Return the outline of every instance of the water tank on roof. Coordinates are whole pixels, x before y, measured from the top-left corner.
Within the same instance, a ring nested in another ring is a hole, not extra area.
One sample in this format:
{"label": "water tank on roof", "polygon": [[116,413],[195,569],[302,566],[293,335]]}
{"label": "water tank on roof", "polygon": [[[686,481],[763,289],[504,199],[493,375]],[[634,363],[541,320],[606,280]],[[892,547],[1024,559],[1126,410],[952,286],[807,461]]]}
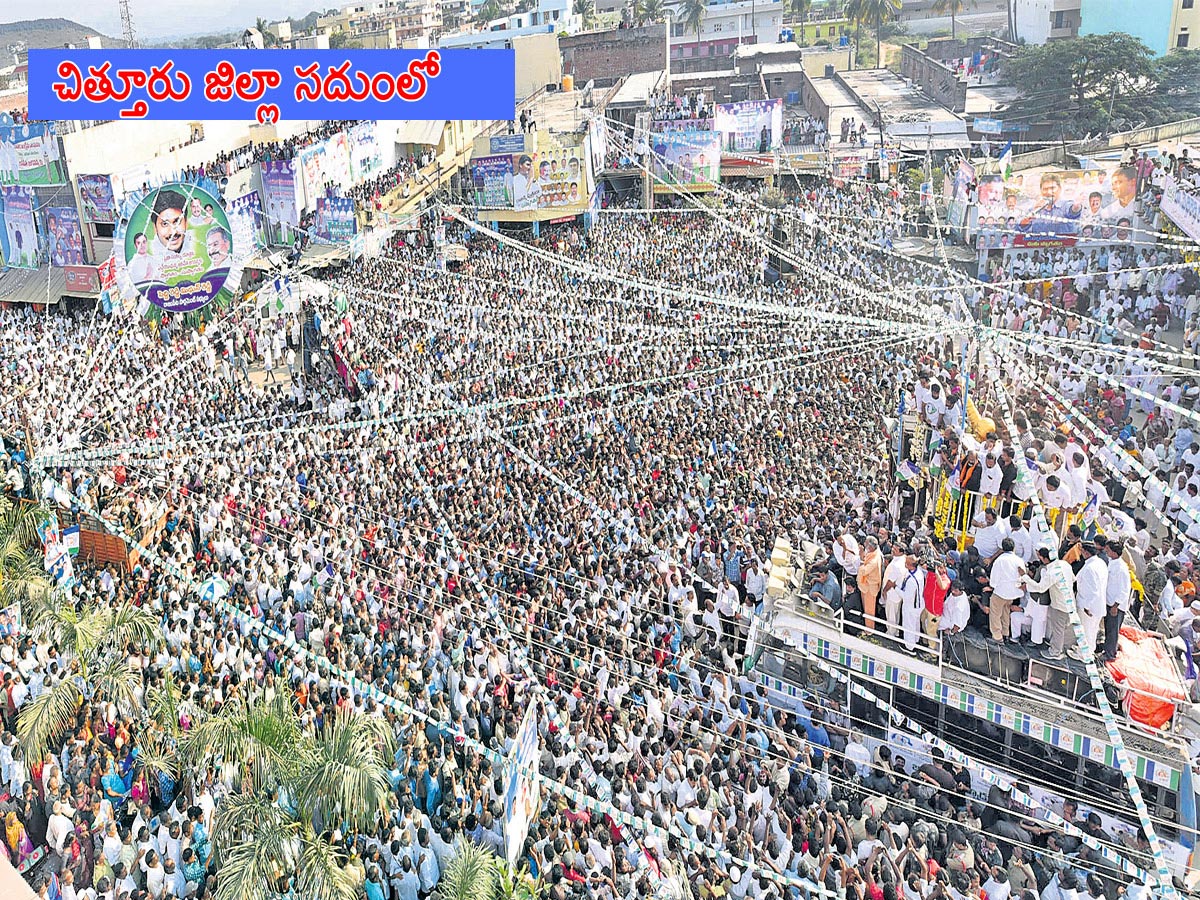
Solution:
{"label": "water tank on roof", "polygon": [[565,74],[562,78],[562,92],[571,92],[574,88],[574,76],[570,74]]}
{"label": "water tank on roof", "polygon": [[830,64],[825,65],[824,73],[826,78],[833,78],[835,75],[836,69],[834,65]]}

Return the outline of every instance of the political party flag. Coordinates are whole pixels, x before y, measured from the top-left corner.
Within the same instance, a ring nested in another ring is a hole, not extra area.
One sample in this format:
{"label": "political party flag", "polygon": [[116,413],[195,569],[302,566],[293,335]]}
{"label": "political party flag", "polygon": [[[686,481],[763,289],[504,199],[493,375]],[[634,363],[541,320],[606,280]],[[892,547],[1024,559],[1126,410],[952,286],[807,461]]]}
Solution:
{"label": "political party flag", "polygon": [[63,529],[61,535],[61,547],[71,556],[77,556],[80,548],[80,526],[76,524]]}
{"label": "political party flag", "polygon": [[999,159],[1002,181],[1006,181],[1010,179],[1013,171],[1012,166],[1013,146],[1011,141],[1009,141],[1002,152]]}

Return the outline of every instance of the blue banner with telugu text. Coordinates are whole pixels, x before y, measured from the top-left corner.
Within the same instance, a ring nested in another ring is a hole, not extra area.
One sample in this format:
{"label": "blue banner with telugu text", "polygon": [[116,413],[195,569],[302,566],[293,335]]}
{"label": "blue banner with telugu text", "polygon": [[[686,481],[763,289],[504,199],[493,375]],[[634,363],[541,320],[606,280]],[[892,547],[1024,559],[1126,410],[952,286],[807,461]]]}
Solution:
{"label": "blue banner with telugu text", "polygon": [[39,120],[248,121],[385,119],[390,120],[511,120],[515,113],[515,56],[511,49],[394,50],[189,50],[143,49],[83,50],[48,49],[29,51],[29,114]]}

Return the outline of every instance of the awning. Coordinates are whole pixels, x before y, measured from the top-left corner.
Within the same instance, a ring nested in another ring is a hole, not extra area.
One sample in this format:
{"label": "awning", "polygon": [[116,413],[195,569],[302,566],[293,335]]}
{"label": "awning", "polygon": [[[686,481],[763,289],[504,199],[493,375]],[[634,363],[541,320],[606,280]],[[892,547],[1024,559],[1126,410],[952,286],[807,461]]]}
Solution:
{"label": "awning", "polygon": [[446,120],[430,120],[426,121],[409,121],[401,122],[397,127],[395,142],[401,144],[435,146],[440,143],[446,124]]}
{"label": "awning", "polygon": [[41,304],[58,302],[64,294],[89,298],[95,298],[97,294],[68,292],[64,270],[60,268],[28,269],[9,268],[0,271],[0,302],[11,302]]}

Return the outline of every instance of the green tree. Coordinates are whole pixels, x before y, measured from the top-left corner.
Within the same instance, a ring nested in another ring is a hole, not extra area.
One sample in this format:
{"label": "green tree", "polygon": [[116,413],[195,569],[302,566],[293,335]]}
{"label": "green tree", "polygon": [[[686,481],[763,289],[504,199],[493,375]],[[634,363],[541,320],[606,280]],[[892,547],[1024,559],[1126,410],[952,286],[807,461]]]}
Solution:
{"label": "green tree", "polygon": [[1181,119],[1200,115],[1200,93],[1196,90],[1200,82],[1200,54],[1187,50],[1172,49],[1168,54],[1155,62],[1154,79],[1157,87],[1153,95],[1146,95],[1153,124]]}
{"label": "green tree", "polygon": [[956,22],[957,16],[963,13],[970,4],[967,0],[935,0],[932,9],[937,12],[944,15],[949,15],[951,19],[951,35],[952,39],[956,39]]}
{"label": "green tree", "polygon": [[257,17],[255,27],[262,36],[264,47],[271,47],[276,46],[277,42],[275,35],[268,30],[268,23],[263,17]]}
{"label": "green tree", "polygon": [[1014,102],[1006,112],[1006,119],[1029,122],[1046,121],[1060,126],[1065,136],[1071,137],[1106,131],[1114,120],[1143,121],[1151,110],[1146,101],[1154,95],[1159,70],[1153,54],[1141,40],[1124,33],[1086,35],[1038,46],[1024,45],[1005,68],[1013,84],[1037,86],[1029,95]]}
{"label": "green tree", "polygon": [[789,0],[788,7],[794,18],[799,21],[799,39],[798,43],[802,45],[807,45],[806,25],[813,6],[813,0]]}
{"label": "green tree", "polygon": [[437,900],[495,900],[498,890],[498,858],[489,850],[469,842],[465,842],[442,873],[436,891]]}
{"label": "green tree", "polygon": [[498,0],[486,0],[476,16],[476,23],[484,25],[502,15],[503,10]]}
{"label": "green tree", "polygon": [[644,0],[642,11],[646,22],[654,23],[662,21],[666,14],[666,4],[661,0]]}
{"label": "green tree", "polygon": [[683,0],[677,7],[677,14],[679,19],[687,28],[696,34],[697,41],[699,41],[703,22],[706,16],[708,4],[706,0]]}
{"label": "green tree", "polygon": [[40,759],[57,739],[74,726],[77,713],[85,697],[83,686],[90,698],[111,701],[126,715],[144,716],[144,710],[137,701],[137,691],[141,684],[141,673],[129,666],[126,649],[130,642],[156,648],[164,641],[159,619],[147,610],[134,607],[126,602],[111,607],[99,602],[77,606],[59,591],[27,596],[22,605],[23,623],[36,638],[58,648],[67,666],[64,677],[22,708],[17,722],[17,734],[29,759]]}
{"label": "green tree", "polygon": [[331,34],[329,40],[330,49],[354,49],[363,47],[361,41],[352,38],[345,32],[338,31]]}
{"label": "green tree", "polygon": [[215,900],[269,900],[290,889],[295,896],[335,900],[357,900],[357,888],[343,867],[342,849],[329,837],[335,829],[365,831],[374,827],[385,812],[390,790],[386,775],[395,744],[388,725],[379,719],[339,710],[316,735],[305,734],[287,695],[270,702],[247,706],[235,703],[190,731],[179,746],[184,766],[197,770],[208,762],[239,765],[240,790],[223,801],[214,821],[213,842],[221,865]]}
{"label": "green tree", "polygon": [[572,9],[574,14],[580,18],[582,25],[584,29],[589,29],[595,24],[595,5],[594,0],[574,0]]}
{"label": "green tree", "polygon": [[860,0],[861,10],[860,15],[862,20],[872,24],[876,38],[876,67],[883,67],[883,60],[881,52],[882,36],[882,29],[885,22],[895,17],[899,12],[902,6],[902,0]]}
{"label": "green tree", "polygon": [[0,607],[31,601],[40,602],[50,593],[51,585],[44,572],[41,549],[36,530],[37,524],[48,515],[42,507],[29,503],[14,503],[6,499],[0,499]]}

